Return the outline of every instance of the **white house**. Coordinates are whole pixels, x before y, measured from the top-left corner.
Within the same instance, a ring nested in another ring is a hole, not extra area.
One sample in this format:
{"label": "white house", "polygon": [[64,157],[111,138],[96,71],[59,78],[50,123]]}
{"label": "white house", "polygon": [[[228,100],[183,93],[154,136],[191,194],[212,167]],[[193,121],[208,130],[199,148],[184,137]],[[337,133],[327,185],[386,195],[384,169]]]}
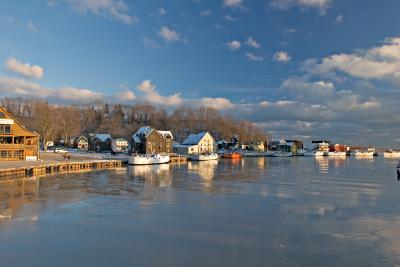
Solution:
{"label": "white house", "polygon": [[196,134],[191,134],[185,139],[181,145],[175,146],[175,152],[179,153],[180,154],[209,154],[214,152],[214,147],[215,149],[214,143],[214,139],[209,132],[204,132]]}
{"label": "white house", "polygon": [[127,140],[123,138],[116,138],[111,141],[111,147],[113,152],[116,153],[120,153],[127,152],[128,150],[128,146],[129,144]]}

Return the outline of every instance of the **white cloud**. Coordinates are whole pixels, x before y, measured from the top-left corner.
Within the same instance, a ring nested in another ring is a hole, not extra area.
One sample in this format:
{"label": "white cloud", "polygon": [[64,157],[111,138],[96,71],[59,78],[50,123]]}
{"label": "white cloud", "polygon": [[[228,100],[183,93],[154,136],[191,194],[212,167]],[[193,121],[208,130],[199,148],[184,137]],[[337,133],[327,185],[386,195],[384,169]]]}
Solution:
{"label": "white cloud", "polygon": [[170,106],[177,106],[181,104],[182,103],[182,99],[179,94],[180,93],[169,96],[163,96],[158,93],[155,89],[156,89],[155,85],[152,84],[150,80],[145,80],[136,86],[143,93],[142,98],[145,101],[152,103],[165,105]]}
{"label": "white cloud", "polygon": [[33,78],[40,79],[43,75],[44,71],[42,67],[35,65],[30,65],[29,63],[25,63],[21,62],[14,58],[10,58],[6,60],[6,67],[8,70],[13,72],[24,76],[29,78]]}
{"label": "white cloud", "polygon": [[206,17],[211,15],[211,10],[207,9],[205,10],[203,10],[200,14],[201,17]]}
{"label": "white cloud", "polygon": [[334,22],[338,24],[342,23],[344,20],[344,15],[343,14],[339,14],[335,19]]}
{"label": "white cloud", "polygon": [[273,58],[276,62],[287,63],[291,60],[291,58],[289,54],[287,52],[283,51],[279,51],[274,54]]}
{"label": "white cloud", "polygon": [[230,42],[229,42],[226,44],[231,51],[232,49],[232,51],[240,49],[241,45],[242,44],[238,41],[234,40]]}
{"label": "white cloud", "polygon": [[211,107],[219,110],[230,109],[234,107],[234,105],[229,99],[223,98],[215,98],[205,97],[198,100],[189,100],[189,102],[194,102],[195,106],[198,106]]}
{"label": "white cloud", "polygon": [[28,22],[27,25],[27,29],[32,32],[38,32],[38,30],[36,26],[31,22]]}
{"label": "white cloud", "polygon": [[226,14],[223,18],[227,21],[232,22],[237,20],[238,19],[231,16],[228,14]]}
{"label": "white cloud", "polygon": [[163,16],[167,14],[166,10],[163,8],[159,8],[158,12],[160,16]]}
{"label": "white cloud", "polygon": [[278,9],[285,10],[293,6],[298,6],[302,8],[313,8],[318,9],[321,15],[324,15],[326,11],[330,6],[332,4],[333,0],[274,0],[269,4],[273,7]]}
{"label": "white cloud", "polygon": [[160,37],[161,36],[165,41],[170,42],[176,42],[180,40],[180,38],[179,34],[175,31],[163,25],[158,33]]}
{"label": "white cloud", "polygon": [[263,59],[263,57],[255,55],[251,53],[245,53],[246,57],[251,60],[254,61],[262,61]]}
{"label": "white cloud", "polygon": [[254,48],[259,48],[261,47],[261,43],[260,45],[256,40],[251,37],[250,36],[246,42],[247,45]]}
{"label": "white cloud", "polygon": [[131,91],[127,90],[128,91],[119,92],[115,94],[115,98],[119,101],[123,102],[135,100],[136,99],[136,95]]}
{"label": "white cloud", "polygon": [[147,47],[153,48],[156,49],[161,49],[161,45],[156,41],[147,37],[144,37],[143,40],[143,44]]}
{"label": "white cloud", "polygon": [[365,79],[372,79],[394,81],[400,84],[400,38],[388,38],[382,46],[361,50],[357,50],[357,52],[350,54],[343,53],[334,55],[324,58],[321,60],[309,60],[304,63],[304,69],[311,74],[330,76],[334,75],[338,72],[344,73],[353,77]]}
{"label": "white cloud", "polygon": [[49,97],[54,96],[61,99],[81,102],[82,101],[91,101],[98,100],[103,98],[103,94],[89,90],[90,89],[81,89],[74,87],[65,87],[57,90],[51,94],[50,93]]}
{"label": "white cloud", "polygon": [[65,0],[76,10],[85,13],[90,11],[94,14],[112,18],[122,22],[126,24],[134,24],[138,19],[134,16],[129,14],[130,7],[124,1],[120,0]]}
{"label": "white cloud", "polygon": [[244,0],[223,0],[223,5],[227,7],[238,7],[242,5],[243,1]]}

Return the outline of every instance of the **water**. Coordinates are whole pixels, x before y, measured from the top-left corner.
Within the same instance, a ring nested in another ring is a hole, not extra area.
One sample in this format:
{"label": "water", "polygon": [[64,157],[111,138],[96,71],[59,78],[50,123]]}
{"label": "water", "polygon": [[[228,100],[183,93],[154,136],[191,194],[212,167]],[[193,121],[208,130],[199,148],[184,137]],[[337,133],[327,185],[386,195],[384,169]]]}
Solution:
{"label": "water", "polygon": [[211,162],[189,163],[185,165],[168,165],[133,167],[112,170],[51,175],[37,179],[0,183],[0,266],[245,266],[400,266],[400,187],[395,174],[396,161],[390,161],[379,158],[372,160],[313,158],[254,158],[237,161],[222,160]]}

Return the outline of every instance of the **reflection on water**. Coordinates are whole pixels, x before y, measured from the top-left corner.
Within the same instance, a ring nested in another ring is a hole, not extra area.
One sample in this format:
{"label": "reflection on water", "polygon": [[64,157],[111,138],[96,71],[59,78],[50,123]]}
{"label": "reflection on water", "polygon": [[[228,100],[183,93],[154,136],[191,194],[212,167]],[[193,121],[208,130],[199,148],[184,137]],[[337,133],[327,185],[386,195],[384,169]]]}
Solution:
{"label": "reflection on water", "polygon": [[114,170],[103,170],[81,173],[59,174],[33,179],[0,182],[0,256],[5,266],[240,266],[400,266],[399,204],[400,200],[399,187],[395,175],[396,161],[388,161],[378,157],[373,160],[360,160],[353,158],[324,158],[251,158],[235,161],[222,159],[218,161],[190,162],[186,165],[164,165],[131,166]]}

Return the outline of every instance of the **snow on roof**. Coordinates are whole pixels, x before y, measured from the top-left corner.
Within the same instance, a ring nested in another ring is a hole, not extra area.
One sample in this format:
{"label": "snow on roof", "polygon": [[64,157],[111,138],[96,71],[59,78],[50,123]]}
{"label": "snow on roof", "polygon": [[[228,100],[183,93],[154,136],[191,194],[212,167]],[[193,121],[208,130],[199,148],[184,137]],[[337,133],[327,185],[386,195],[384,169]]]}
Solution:
{"label": "snow on roof", "polygon": [[165,139],[167,135],[170,135],[171,139],[174,139],[171,131],[157,130]]}
{"label": "snow on roof", "polygon": [[97,134],[92,138],[96,138],[98,139],[102,142],[104,142],[108,140],[109,139],[111,140],[112,139],[110,135],[111,134]]}
{"label": "snow on roof", "polygon": [[149,126],[144,126],[140,128],[133,134],[132,138],[135,142],[136,143],[140,143],[141,141],[141,137],[142,135],[146,136],[152,132],[153,128]]}
{"label": "snow on roof", "polygon": [[200,132],[202,133],[195,134],[191,134],[184,140],[182,144],[185,145],[189,145],[198,144],[201,140],[208,132]]}

